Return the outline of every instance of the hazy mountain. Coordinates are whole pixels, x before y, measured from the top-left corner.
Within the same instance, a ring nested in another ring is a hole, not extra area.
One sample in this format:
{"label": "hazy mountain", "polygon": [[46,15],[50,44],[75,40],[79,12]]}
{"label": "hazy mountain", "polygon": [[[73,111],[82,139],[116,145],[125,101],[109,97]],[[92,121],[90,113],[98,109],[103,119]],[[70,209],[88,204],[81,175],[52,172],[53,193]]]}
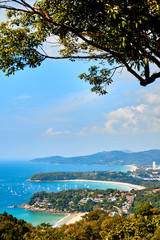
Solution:
{"label": "hazy mountain", "polygon": [[124,149],[126,150],[123,150],[123,152],[128,153],[132,153],[132,151],[128,149]]}
{"label": "hazy mountain", "polygon": [[54,164],[75,164],[96,165],[126,165],[135,164],[139,166],[151,166],[155,160],[156,164],[156,165],[160,165],[160,150],[147,150],[149,151],[137,152],[132,152],[130,153],[122,151],[111,151],[105,152],[107,151],[96,153],[91,155],[72,157],[52,156],[51,157],[39,158],[31,160],[31,162],[44,162]]}

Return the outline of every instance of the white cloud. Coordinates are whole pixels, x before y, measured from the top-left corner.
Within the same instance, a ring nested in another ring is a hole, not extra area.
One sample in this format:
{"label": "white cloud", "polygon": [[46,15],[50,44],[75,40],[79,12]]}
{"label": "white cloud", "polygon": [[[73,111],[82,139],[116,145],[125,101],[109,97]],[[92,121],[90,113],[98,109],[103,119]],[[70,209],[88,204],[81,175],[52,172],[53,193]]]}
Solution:
{"label": "white cloud", "polygon": [[155,87],[151,90],[144,89],[140,91],[138,91],[138,101],[141,102],[145,102],[147,104],[160,104],[160,85],[157,84],[156,87]]}
{"label": "white cloud", "polygon": [[70,131],[66,130],[68,131],[57,131],[55,132],[54,133],[53,128],[48,128],[45,133],[45,135],[52,136],[62,135],[66,134],[70,134]]}
{"label": "white cloud", "polygon": [[154,86],[152,89],[148,90],[144,89],[137,92],[133,98],[136,99],[133,101],[138,103],[141,102],[141,104],[134,105],[122,107],[108,113],[104,114],[104,116],[106,120],[103,126],[96,126],[82,129],[78,134],[81,136],[85,136],[95,134],[107,134],[105,133],[114,134],[128,134],[151,133],[156,133],[160,132],[160,97],[159,93],[160,89],[160,85],[156,85],[156,89]]}
{"label": "white cloud", "polygon": [[128,133],[142,132],[144,133],[146,132],[151,133],[156,132],[160,132],[160,97],[159,93],[160,89],[160,85],[156,85],[156,89],[154,86],[151,90],[144,90],[138,91],[137,100],[139,102],[141,102],[141,104],[134,106],[127,106],[123,108],[120,108],[107,114],[106,115],[107,120],[105,123],[104,131],[106,132],[115,133],[121,133],[119,134]]}
{"label": "white cloud", "polygon": [[104,132],[116,133],[120,134],[127,133],[153,133],[160,132],[160,93],[159,95],[160,89],[160,85],[156,84],[157,85],[150,88],[152,89],[142,89],[138,91],[137,92],[134,97],[135,99],[136,97],[135,102],[140,103],[142,103],[134,106],[127,106],[123,108],[120,108],[105,115],[107,119],[104,128],[103,127]]}
{"label": "white cloud", "polygon": [[106,113],[107,120],[105,124],[104,131],[106,132],[115,133],[119,133],[140,132],[145,132],[145,131],[149,132],[155,130],[155,131],[160,130],[160,119],[157,118],[154,112],[154,108],[150,108],[148,105],[140,104],[142,105],[132,106],[128,106],[124,108],[120,108],[107,114]]}

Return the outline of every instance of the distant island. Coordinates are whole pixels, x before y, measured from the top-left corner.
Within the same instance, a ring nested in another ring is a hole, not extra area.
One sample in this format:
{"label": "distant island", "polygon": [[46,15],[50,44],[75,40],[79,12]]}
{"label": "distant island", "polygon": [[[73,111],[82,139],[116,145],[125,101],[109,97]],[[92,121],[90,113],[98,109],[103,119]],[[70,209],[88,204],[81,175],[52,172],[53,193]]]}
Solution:
{"label": "distant island", "polygon": [[40,162],[54,164],[63,164],[67,165],[71,164],[78,165],[130,165],[134,164],[139,167],[151,167],[155,161],[157,165],[160,165],[160,150],[147,150],[149,151],[135,152],[115,151],[111,151],[105,152],[107,151],[96,153],[91,155],[72,157],[52,156],[51,157],[37,158],[30,161],[30,162],[34,163],[38,162],[39,164]]}

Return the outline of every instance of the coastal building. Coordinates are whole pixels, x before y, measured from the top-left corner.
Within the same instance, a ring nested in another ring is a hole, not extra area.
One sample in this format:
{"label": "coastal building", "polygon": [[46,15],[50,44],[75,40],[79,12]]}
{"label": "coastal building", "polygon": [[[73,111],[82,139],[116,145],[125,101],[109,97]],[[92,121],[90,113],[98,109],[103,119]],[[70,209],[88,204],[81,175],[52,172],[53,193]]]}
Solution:
{"label": "coastal building", "polygon": [[156,164],[154,160],[153,163],[153,169],[156,169]]}
{"label": "coastal building", "polygon": [[47,205],[48,208],[51,208],[52,206],[51,202],[50,204],[49,202]]}
{"label": "coastal building", "polygon": [[133,202],[135,197],[134,195],[129,196],[131,195],[127,195],[126,198],[128,201]]}
{"label": "coastal building", "polygon": [[88,203],[86,202],[90,200],[98,203],[99,202],[103,202],[103,198],[93,198],[89,197],[87,198],[82,198],[80,201],[80,203]]}
{"label": "coastal building", "polygon": [[152,192],[154,193],[158,191],[160,191],[160,189],[153,189]]}
{"label": "coastal building", "polygon": [[111,197],[113,198],[108,198],[109,203],[110,202],[112,202],[116,201],[116,197]]}
{"label": "coastal building", "polygon": [[103,202],[103,198],[94,198],[93,201],[98,203],[99,202]]}

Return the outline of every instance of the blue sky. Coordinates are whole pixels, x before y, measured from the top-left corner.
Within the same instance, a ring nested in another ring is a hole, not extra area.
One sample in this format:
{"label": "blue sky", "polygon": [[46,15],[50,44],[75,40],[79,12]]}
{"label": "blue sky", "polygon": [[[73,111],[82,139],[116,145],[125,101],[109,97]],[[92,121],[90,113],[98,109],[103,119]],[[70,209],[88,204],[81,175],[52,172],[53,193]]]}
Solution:
{"label": "blue sky", "polygon": [[160,85],[158,82],[154,83],[146,88],[141,87],[137,81],[132,76],[125,72],[121,75],[116,75],[114,81],[108,89],[108,94],[105,96],[99,96],[94,93],[90,92],[90,86],[82,80],[77,77],[82,72],[87,71],[89,64],[80,61],[76,62],[71,62],[68,60],[48,60],[43,63],[41,67],[34,69],[27,68],[23,71],[19,71],[14,75],[6,78],[3,73],[0,73],[0,158],[31,158],[55,155],[68,156],[72,156],[90,154],[101,151],[119,150],[128,149],[135,151],[140,151],[160,148],[160,139],[159,135],[160,131],[160,95],[159,97]]}
{"label": "blue sky", "polygon": [[[82,61],[74,62],[67,60],[46,60],[39,68],[33,69],[26,68],[24,71],[19,71],[14,76],[7,77],[0,71],[0,159],[5,158],[32,158],[56,155],[67,156],[73,156],[90,154],[101,151],[120,150],[129,149],[133,151],[141,151],[151,149],[160,149],[160,84],[159,80],[145,88],[141,87],[138,81],[125,71],[121,74],[115,74],[114,81],[108,88],[108,94],[105,96],[99,96],[91,92],[89,84],[78,78],[79,74],[86,71],[91,64]],[[56,51],[52,49],[48,49],[48,51]]]}

